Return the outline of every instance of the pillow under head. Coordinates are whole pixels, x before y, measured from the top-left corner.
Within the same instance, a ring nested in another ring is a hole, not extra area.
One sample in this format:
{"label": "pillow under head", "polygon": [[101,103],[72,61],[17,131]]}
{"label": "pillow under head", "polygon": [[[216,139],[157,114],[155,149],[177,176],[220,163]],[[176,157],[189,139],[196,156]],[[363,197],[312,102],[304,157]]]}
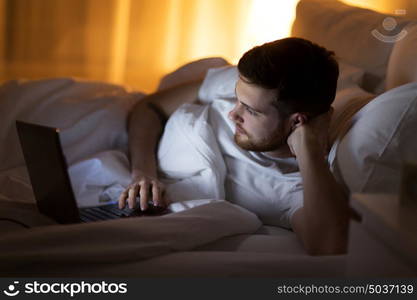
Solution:
{"label": "pillow under head", "polygon": [[417,126],[417,83],[410,83],[391,90],[380,95],[363,107],[352,119],[352,126],[345,136],[340,141],[337,147],[334,167],[336,172],[341,178],[351,193],[361,192],[372,193],[384,193],[397,194],[399,190],[402,166],[409,161],[417,161],[417,140],[416,136]]}

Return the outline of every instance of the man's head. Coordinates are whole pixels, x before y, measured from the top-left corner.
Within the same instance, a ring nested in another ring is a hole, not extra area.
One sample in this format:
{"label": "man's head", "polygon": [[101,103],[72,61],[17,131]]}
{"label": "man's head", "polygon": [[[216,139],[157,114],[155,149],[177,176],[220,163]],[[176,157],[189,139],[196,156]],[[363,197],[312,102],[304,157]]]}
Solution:
{"label": "man's head", "polygon": [[338,74],[338,65],[334,57],[334,53],[309,41],[299,38],[286,38],[255,47],[244,54],[238,63],[239,79],[236,85],[236,95],[238,100],[233,110],[229,113],[229,117],[236,125],[235,141],[240,147],[251,151],[270,152],[275,151],[280,157],[289,153],[286,141],[288,136],[300,120],[307,120],[328,111],[335,97]]}

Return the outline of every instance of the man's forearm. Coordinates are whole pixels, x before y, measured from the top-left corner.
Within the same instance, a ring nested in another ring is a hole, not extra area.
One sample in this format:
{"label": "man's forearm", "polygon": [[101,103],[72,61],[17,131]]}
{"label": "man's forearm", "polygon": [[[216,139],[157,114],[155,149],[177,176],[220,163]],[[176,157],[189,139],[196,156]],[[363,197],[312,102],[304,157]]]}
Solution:
{"label": "man's forearm", "polygon": [[168,89],[149,95],[136,104],[129,116],[128,126],[129,140],[129,148],[131,165],[131,169],[133,177],[137,174],[141,175],[144,173],[155,178],[157,174],[156,148],[164,128],[163,119],[168,117],[182,104],[196,102],[199,88],[201,84],[201,80],[196,80],[178,85]]}
{"label": "man's forearm", "polygon": [[128,123],[129,143],[129,153],[131,164],[131,170],[133,178],[141,173],[145,173],[150,176],[156,177],[157,173],[156,148],[163,129],[163,125],[157,113],[148,105],[146,98],[135,106],[130,115]]}
{"label": "man's forearm", "polygon": [[330,171],[326,161],[319,149],[319,148],[311,147],[301,147],[301,152],[297,156],[302,177],[304,190],[303,224],[302,228],[299,228],[301,238],[307,249],[314,254],[331,254],[342,253],[346,251],[347,237],[349,214],[348,199]]}

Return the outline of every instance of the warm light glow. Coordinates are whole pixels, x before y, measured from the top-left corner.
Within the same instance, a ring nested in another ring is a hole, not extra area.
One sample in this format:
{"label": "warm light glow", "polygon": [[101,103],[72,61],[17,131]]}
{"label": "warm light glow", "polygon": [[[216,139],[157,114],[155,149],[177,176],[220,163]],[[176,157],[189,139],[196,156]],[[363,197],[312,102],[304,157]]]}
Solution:
{"label": "warm light glow", "polygon": [[115,4],[115,11],[114,16],[112,52],[109,71],[109,80],[115,83],[123,83],[124,79],[125,72],[126,66],[126,60],[128,37],[129,22],[130,10],[130,0],[117,0]]}
{"label": "warm light glow", "polygon": [[[196,59],[212,56],[221,56],[229,60],[237,56],[240,51],[240,38],[245,38],[244,29],[244,25],[247,21],[247,9],[254,0],[167,0],[168,6],[168,15],[166,19],[166,29],[165,42],[169,47],[169,51],[165,52],[162,58],[164,63],[160,68],[167,72],[180,65]],[[237,38],[236,31],[240,32]]]}
{"label": "warm light glow", "polygon": [[263,43],[290,36],[292,23],[295,17],[295,10],[298,0],[287,0],[283,1],[271,0],[252,0],[251,7],[249,13],[248,21],[245,27],[246,36],[242,40],[239,56],[244,52],[257,45],[263,44]]}
{"label": "warm light glow", "polygon": [[400,9],[404,9],[404,8],[409,6],[409,0],[398,0],[394,1],[390,0],[341,0],[341,2],[343,2],[349,5],[356,6],[373,10],[378,11],[382,13],[395,14],[395,10]]}
{"label": "warm light glow", "polygon": [[[167,72],[180,64],[196,59],[209,56],[221,56],[236,64],[244,52],[257,45],[278,39],[290,36],[292,23],[295,17],[295,7],[299,0],[245,0],[235,1],[213,0],[192,0],[192,7],[184,7],[185,1],[169,0],[169,13],[166,24],[167,31],[166,40],[171,50],[164,53],[161,63],[161,69]],[[185,32],[178,29],[184,9],[192,9],[193,23],[186,31],[189,38],[188,43],[180,44],[179,36]],[[221,11],[229,12],[229,15],[221,14]],[[229,16],[232,11],[234,16]]]}
{"label": "warm light glow", "polygon": [[[5,41],[4,32],[0,34],[0,82],[4,80],[5,80],[4,69],[5,71],[5,63],[4,59],[5,49],[2,45],[4,45]],[[3,16],[6,10],[6,2],[0,0],[0,16]],[[6,18],[0,17],[0,29],[1,29],[5,28],[6,20]]]}
{"label": "warm light glow", "polygon": [[166,45],[173,45],[170,47],[170,51],[165,51],[161,56],[161,62],[162,66],[161,69],[170,70],[176,67],[179,49],[180,45],[181,25],[181,16],[182,8],[181,4],[177,1],[173,0],[168,0],[167,13],[165,28],[166,33],[164,37]]}
{"label": "warm light glow", "polygon": [[[72,1],[39,0],[12,1],[0,0],[0,78],[33,78],[71,76],[107,81],[128,85],[150,93],[156,88],[161,77],[182,65],[194,60],[206,57],[220,56],[235,65],[244,52],[257,45],[270,41],[289,36],[298,0],[110,0],[104,1],[94,0]],[[48,18],[51,14],[55,18]]]}

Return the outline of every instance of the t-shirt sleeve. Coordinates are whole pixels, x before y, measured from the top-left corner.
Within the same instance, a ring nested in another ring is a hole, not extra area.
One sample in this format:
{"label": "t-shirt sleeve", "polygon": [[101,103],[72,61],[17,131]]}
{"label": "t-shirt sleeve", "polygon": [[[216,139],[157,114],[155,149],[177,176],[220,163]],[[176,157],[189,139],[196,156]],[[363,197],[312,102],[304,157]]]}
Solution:
{"label": "t-shirt sleeve", "polygon": [[235,86],[238,79],[238,72],[236,66],[224,66],[226,67],[215,68],[209,69],[201,86],[198,93],[198,96],[201,102],[209,103],[216,99],[231,99],[235,98]]}
{"label": "t-shirt sleeve", "polygon": [[289,208],[286,212],[282,217],[282,222],[287,228],[291,228],[292,230],[291,221],[292,217],[295,212],[302,207],[303,207],[303,191],[302,187],[301,187],[292,191],[288,196],[289,204]]}

